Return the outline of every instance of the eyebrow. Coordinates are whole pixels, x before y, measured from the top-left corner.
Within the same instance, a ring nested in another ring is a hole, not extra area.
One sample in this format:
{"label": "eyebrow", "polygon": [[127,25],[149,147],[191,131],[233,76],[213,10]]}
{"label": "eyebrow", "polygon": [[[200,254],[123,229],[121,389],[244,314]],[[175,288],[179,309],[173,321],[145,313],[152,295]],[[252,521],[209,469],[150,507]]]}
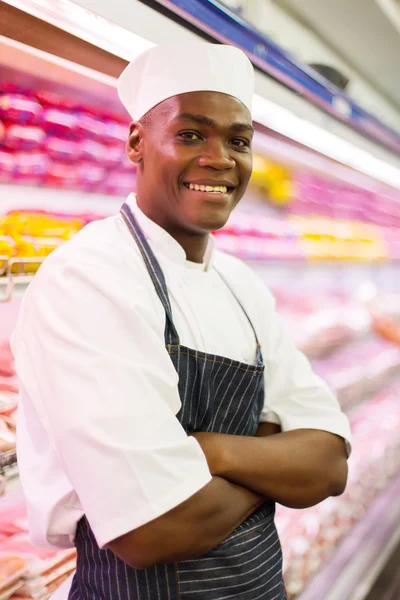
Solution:
{"label": "eyebrow", "polygon": [[[204,115],[199,114],[185,113],[180,113],[175,120],[186,120],[190,121],[195,122],[200,125],[211,127],[216,127],[217,123],[212,119]],[[235,122],[230,125],[229,129],[236,132],[247,132],[254,133],[254,129],[251,124],[238,122]]]}

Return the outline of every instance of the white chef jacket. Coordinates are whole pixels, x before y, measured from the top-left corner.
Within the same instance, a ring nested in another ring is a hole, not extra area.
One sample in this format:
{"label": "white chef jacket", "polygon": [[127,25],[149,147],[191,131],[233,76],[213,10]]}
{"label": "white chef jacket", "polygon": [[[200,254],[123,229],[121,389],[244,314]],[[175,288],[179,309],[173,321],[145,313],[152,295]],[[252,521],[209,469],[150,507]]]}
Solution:
{"label": "white chef jacket", "polygon": [[[21,480],[27,500],[31,537],[36,545],[72,547],[77,523],[85,513],[100,546],[154,519],[186,500],[212,479],[203,453],[195,439],[188,437],[175,416],[181,407],[177,384],[179,379],[164,345],[165,315],[138,248],[120,215],[92,223],[48,257],[26,292],[11,343],[22,388],[18,416],[18,455]],[[350,444],[350,424],[326,384],[314,374],[306,358],[297,350],[275,309],[275,301],[267,288],[244,262],[216,250],[211,236],[203,265],[187,262],[184,250],[168,233],[142,214],[132,194],[127,200],[164,271],[175,323],[182,345],[248,363],[255,363],[256,344],[254,333],[240,305],[217,271],[224,276],[244,307],[257,332],[265,365],[265,402],[260,421],[279,423],[284,431],[301,428],[320,429],[340,435]],[[58,597],[66,599],[68,590]]]}

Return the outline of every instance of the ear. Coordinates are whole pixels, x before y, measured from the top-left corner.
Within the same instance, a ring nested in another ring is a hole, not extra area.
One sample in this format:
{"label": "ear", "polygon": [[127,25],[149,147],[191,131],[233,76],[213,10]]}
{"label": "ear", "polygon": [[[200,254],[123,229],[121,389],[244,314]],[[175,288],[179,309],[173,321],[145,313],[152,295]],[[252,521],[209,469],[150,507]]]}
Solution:
{"label": "ear", "polygon": [[130,124],[129,135],[126,148],[127,155],[131,162],[138,164],[143,160],[143,139],[144,129],[142,123],[135,121]]}

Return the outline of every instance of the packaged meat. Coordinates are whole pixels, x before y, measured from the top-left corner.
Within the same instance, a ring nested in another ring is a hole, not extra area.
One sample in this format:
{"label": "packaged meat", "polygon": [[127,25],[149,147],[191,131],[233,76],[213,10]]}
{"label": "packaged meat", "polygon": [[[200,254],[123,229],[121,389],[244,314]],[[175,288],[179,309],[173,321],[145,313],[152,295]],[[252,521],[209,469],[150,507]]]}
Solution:
{"label": "packaged meat", "polygon": [[0,535],[4,537],[0,543],[0,553],[3,547],[4,538],[8,539],[15,534],[26,533],[28,529],[27,513],[25,503],[18,497],[15,502],[6,506],[2,503],[0,506]]}
{"label": "packaged meat", "polygon": [[10,181],[14,168],[15,159],[13,153],[0,149],[0,182],[6,182]]}
{"label": "packaged meat", "polygon": [[108,173],[101,187],[101,190],[108,194],[120,196],[125,196],[130,193],[135,191],[136,187],[136,174],[133,170],[132,173],[121,172],[117,171],[113,171]]}
{"label": "packaged meat", "polygon": [[[102,163],[104,167],[113,169],[114,168],[121,167],[122,165],[125,154],[125,149],[123,145],[117,146],[108,146],[106,150]],[[131,163],[131,164],[133,168],[133,164]]]}
{"label": "packaged meat", "polygon": [[18,590],[14,597],[14,598],[22,600],[46,600],[50,599],[52,595],[70,576],[74,572],[73,570],[64,574],[58,578],[42,588],[36,591],[35,593],[27,595],[22,590]]}
{"label": "packaged meat", "polygon": [[0,590],[0,600],[7,600],[12,597],[14,597],[14,594],[21,588],[23,584],[23,580],[22,579],[18,579],[18,580],[11,584],[7,587]]}
{"label": "packaged meat", "polygon": [[26,572],[27,564],[25,560],[18,555],[9,555],[5,556],[0,556],[0,591],[5,589],[17,580],[21,578]]}
{"label": "packaged meat", "polygon": [[18,393],[19,389],[16,378],[10,377],[5,377],[0,375],[0,392],[6,391],[4,392]]}
{"label": "packaged meat", "polygon": [[12,431],[4,421],[0,419],[0,452],[6,452],[15,448],[16,446],[16,436],[15,431]]}
{"label": "packaged meat", "polygon": [[11,351],[10,344],[4,341],[0,343],[0,375],[5,376],[15,376],[15,368],[14,359]]}
{"label": "packaged meat", "polygon": [[103,164],[108,150],[106,146],[100,143],[93,140],[88,139],[81,142],[79,147],[81,159],[83,161],[93,162]]}
{"label": "packaged meat", "polygon": [[64,550],[38,548],[32,545],[28,534],[22,533],[14,535],[4,542],[0,548],[0,556],[19,556],[24,559],[26,566],[26,572],[28,577],[38,576],[61,564],[68,559],[72,560],[76,556],[76,552],[75,548]]}
{"label": "packaged meat", "polygon": [[40,103],[36,100],[20,94],[5,93],[0,96],[0,116],[4,121],[15,122],[21,124],[38,124],[43,113],[43,109]]}
{"label": "packaged meat", "polygon": [[66,574],[68,575],[76,569],[76,557],[68,559],[59,565],[55,566],[39,576],[25,576],[23,585],[18,594],[25,596],[33,596],[39,593],[43,593],[48,586]]}
{"label": "packaged meat", "polygon": [[41,152],[32,152],[28,153],[24,152],[20,152],[15,154],[14,158],[15,162],[13,177],[14,180],[18,180],[20,182],[40,182],[44,177],[48,170],[49,160],[45,153]]}
{"label": "packaged meat", "polygon": [[59,136],[64,136],[68,138],[74,138],[76,134],[77,119],[76,114],[69,111],[55,108],[48,108],[44,110],[42,121],[42,126],[47,133]]}
{"label": "packaged meat", "polygon": [[104,168],[99,165],[92,164],[88,163],[84,163],[80,165],[77,171],[79,186],[82,189],[89,190],[97,188],[104,180],[107,174]]}
{"label": "packaged meat", "polygon": [[[4,275],[6,272],[9,257],[10,258],[15,257],[16,248],[15,241],[9,236],[0,236],[0,275]],[[1,348],[0,351],[0,376],[3,372],[1,369]]]}
{"label": "packaged meat", "polygon": [[44,182],[46,185],[65,188],[70,188],[75,189],[78,185],[78,176],[76,170],[72,167],[68,165],[59,162],[51,161],[48,168],[47,172],[44,178]]}
{"label": "packaged meat", "polygon": [[127,140],[129,132],[129,125],[113,121],[106,121],[104,124],[104,130],[102,136],[103,142],[111,144],[116,144],[120,143],[125,144]]}
{"label": "packaged meat", "polygon": [[91,115],[80,112],[76,113],[77,120],[76,127],[76,132],[78,136],[83,138],[100,140],[104,135],[106,126],[102,120]]}
{"label": "packaged meat", "polygon": [[14,124],[8,124],[5,128],[4,138],[2,143],[6,147],[13,150],[31,150],[39,148],[43,143],[45,138],[45,134],[44,130],[37,126]]}
{"label": "packaged meat", "polygon": [[76,103],[70,100],[64,96],[60,96],[60,95],[54,92],[42,89],[33,91],[32,95],[41,105],[45,109],[54,108],[62,110],[69,112],[73,111],[76,107]]}
{"label": "packaged meat", "polygon": [[56,161],[72,163],[80,161],[81,153],[79,142],[72,140],[65,139],[55,136],[49,136],[45,142],[45,147],[47,155],[52,159]]}

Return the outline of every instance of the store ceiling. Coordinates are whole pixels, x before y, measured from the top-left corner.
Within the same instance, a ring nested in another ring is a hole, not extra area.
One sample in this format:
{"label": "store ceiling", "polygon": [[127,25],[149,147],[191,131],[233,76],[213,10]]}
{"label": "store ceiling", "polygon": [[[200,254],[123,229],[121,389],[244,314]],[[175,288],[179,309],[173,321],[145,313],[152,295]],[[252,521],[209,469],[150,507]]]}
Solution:
{"label": "store ceiling", "polygon": [[275,0],[277,4],[298,16],[324,39],[348,62],[377,88],[394,104],[400,109],[400,80],[399,76],[400,54],[400,34],[375,0],[334,0],[326,3],[319,0]]}

